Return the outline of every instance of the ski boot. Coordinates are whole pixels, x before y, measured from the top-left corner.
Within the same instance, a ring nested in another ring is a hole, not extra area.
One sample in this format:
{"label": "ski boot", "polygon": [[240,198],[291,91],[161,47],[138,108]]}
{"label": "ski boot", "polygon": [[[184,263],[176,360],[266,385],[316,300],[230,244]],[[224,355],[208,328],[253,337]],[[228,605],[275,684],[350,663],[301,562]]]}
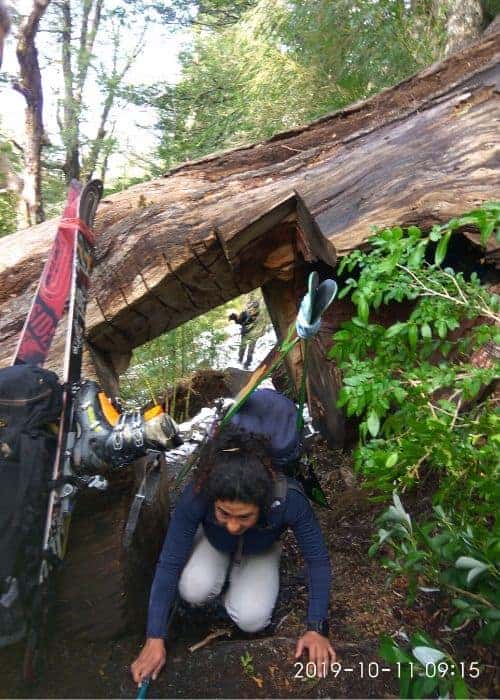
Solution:
{"label": "ski boot", "polygon": [[109,467],[113,469],[126,466],[145,455],[148,450],[158,450],[162,451],[182,443],[175,421],[158,405],[145,411],[119,412],[94,381],[85,381],[79,390],[75,406],[75,414],[77,429],[73,458],[75,467],[78,472],[102,471]]}

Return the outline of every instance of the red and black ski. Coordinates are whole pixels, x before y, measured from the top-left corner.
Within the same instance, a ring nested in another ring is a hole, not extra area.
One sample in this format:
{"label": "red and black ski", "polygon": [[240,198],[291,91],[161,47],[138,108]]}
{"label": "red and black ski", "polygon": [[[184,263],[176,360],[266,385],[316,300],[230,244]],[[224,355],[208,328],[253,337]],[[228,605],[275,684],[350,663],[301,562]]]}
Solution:
{"label": "red and black ski", "polygon": [[[74,439],[74,398],[79,388],[85,323],[85,316],[91,272],[93,267],[93,238],[90,229],[102,192],[102,182],[95,180],[89,183],[81,190],[78,200],[77,217],[65,223],[73,232],[70,279],[70,292],[63,374],[63,405],[58,434],[58,442],[52,478],[55,485],[66,477],[71,477],[73,473],[71,466],[71,451]],[[40,584],[47,577],[50,561],[53,554],[60,560],[64,555],[66,532],[65,520],[69,514],[69,487],[65,496],[63,487],[59,492],[55,489],[51,490],[43,547],[46,554],[40,575]],[[70,188],[74,189],[81,186],[74,180]],[[65,275],[61,275],[61,279],[65,280]]]}
{"label": "red and black ski", "polygon": [[72,276],[72,264],[74,252],[74,241],[77,235],[77,227],[75,222],[78,212],[81,190],[81,186],[77,181],[73,181],[70,186],[64,211],[48,258],[45,264],[33,302],[23,328],[13,360],[13,364],[23,363],[41,365],[45,361],[58,323],[64,312],[70,292]]}
{"label": "red and black ski", "polygon": [[53,568],[64,557],[71,510],[76,490],[72,484],[74,477],[71,462],[71,451],[74,440],[74,401],[80,382],[86,307],[91,273],[94,261],[93,252],[94,238],[90,228],[102,193],[102,183],[96,179],[83,187],[76,181],[72,181],[66,205],[28,317],[24,326],[14,359],[15,364],[23,363],[41,365],[45,361],[59,321],[68,308],[64,361],[61,379],[63,384],[63,406],[59,423],[57,447],[52,476],[43,541],[43,557],[39,575],[39,584],[33,607],[26,649],[24,672],[25,679],[33,678],[35,661],[39,647],[40,635],[44,631],[48,609],[48,581]]}

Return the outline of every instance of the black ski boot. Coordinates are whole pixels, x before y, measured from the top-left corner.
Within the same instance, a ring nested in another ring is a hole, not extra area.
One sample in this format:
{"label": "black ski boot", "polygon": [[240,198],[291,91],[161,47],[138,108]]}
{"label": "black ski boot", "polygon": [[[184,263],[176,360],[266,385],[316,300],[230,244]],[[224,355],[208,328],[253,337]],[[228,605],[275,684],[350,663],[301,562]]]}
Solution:
{"label": "black ski boot", "polygon": [[77,432],[73,456],[75,466],[78,471],[104,470],[108,468],[117,468],[125,466],[146,454],[147,450],[165,450],[182,443],[175,421],[158,405],[146,411],[118,412],[104,392],[92,381],[85,381],[78,393],[75,409]]}

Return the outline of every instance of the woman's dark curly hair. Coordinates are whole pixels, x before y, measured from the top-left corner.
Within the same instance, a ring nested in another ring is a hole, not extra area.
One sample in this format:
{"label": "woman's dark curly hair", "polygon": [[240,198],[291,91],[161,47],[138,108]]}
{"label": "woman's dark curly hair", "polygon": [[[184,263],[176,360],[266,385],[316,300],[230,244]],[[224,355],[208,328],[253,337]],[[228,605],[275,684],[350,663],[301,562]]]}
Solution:
{"label": "woman's dark curly hair", "polygon": [[261,437],[238,430],[229,426],[215,436],[207,445],[198,462],[198,468],[194,478],[195,491],[201,492],[211,500],[237,501],[257,505],[263,511],[268,509],[272,500],[274,473],[271,463],[267,441]]}

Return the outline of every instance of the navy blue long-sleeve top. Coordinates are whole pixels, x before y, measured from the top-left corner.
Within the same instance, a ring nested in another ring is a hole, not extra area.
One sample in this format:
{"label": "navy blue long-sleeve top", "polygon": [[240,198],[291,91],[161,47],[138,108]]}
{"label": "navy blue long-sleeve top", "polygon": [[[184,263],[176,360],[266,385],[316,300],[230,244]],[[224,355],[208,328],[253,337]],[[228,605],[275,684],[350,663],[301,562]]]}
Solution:
{"label": "navy blue long-sleeve top", "polygon": [[[191,483],[182,492],[173,514],[158,562],[150,595],[147,630],[147,637],[166,638],[169,615],[176,595],[179,578],[192,550],[195,533],[201,523],[208,541],[217,549],[231,554],[236,551],[240,537],[231,535],[224,526],[217,524],[214,513],[214,504],[201,494],[195,492]],[[329,557],[321,530],[307,497],[298,489],[289,486],[284,500],[275,500],[268,513],[261,515],[257,524],[244,532],[242,554],[255,554],[269,549],[280,537],[289,526],[294,533],[308,568],[309,590],[308,621],[315,622],[327,618],[331,577],[331,570]]]}

